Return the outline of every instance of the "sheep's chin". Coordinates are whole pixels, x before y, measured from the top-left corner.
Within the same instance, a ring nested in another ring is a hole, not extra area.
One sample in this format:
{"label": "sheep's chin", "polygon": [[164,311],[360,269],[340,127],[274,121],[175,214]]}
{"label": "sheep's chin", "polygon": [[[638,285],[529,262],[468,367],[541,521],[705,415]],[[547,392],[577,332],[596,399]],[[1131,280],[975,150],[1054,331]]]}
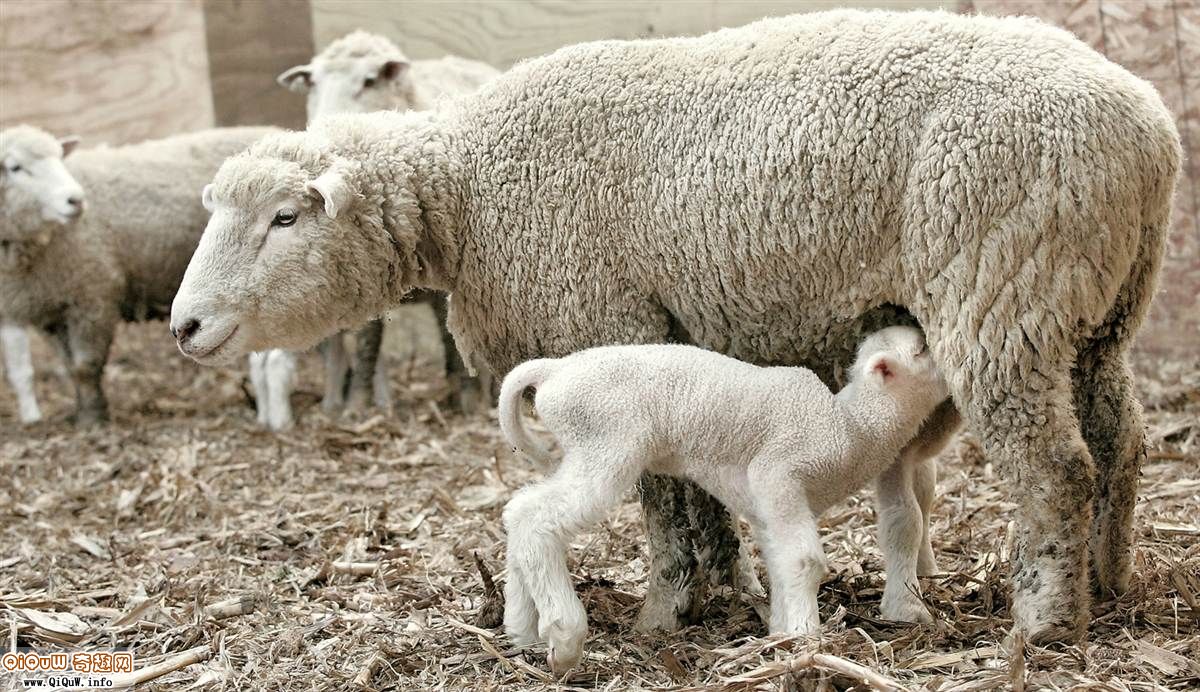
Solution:
{"label": "sheep's chin", "polygon": [[239,329],[240,325],[235,322],[219,330],[213,330],[210,326],[209,333],[217,335],[206,339],[200,344],[190,344],[187,350],[180,347],[182,353],[193,360],[203,365],[228,365],[236,362],[250,352],[246,344],[247,340],[245,330]]}

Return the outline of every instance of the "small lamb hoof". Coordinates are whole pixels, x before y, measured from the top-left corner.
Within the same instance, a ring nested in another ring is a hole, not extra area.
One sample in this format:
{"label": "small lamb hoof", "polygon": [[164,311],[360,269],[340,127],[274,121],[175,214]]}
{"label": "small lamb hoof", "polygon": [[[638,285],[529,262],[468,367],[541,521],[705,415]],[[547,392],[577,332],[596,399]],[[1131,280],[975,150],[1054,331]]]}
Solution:
{"label": "small lamb hoof", "polygon": [[881,606],[881,614],[884,619],[893,621],[923,624],[931,624],[935,621],[925,604],[918,600],[903,600],[896,602],[885,601]]}
{"label": "small lamb hoof", "polygon": [[547,656],[548,665],[555,676],[560,678],[578,666],[582,658],[582,646],[575,646],[572,651],[570,645],[561,645],[557,647],[552,644],[549,648]]}
{"label": "small lamb hoof", "polygon": [[75,425],[81,427],[90,427],[104,424],[108,422],[109,418],[106,411],[86,410],[81,410],[74,414],[69,418],[70,422]]}

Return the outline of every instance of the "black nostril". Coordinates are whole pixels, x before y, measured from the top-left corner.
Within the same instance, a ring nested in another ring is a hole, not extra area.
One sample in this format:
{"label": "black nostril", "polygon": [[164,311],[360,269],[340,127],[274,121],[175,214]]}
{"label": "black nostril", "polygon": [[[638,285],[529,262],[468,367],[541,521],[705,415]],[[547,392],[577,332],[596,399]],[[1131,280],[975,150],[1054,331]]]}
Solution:
{"label": "black nostril", "polygon": [[67,199],[68,205],[72,207],[77,209],[81,207],[83,203],[82,197],[76,196],[72,196]]}
{"label": "black nostril", "polygon": [[171,330],[172,335],[181,343],[188,339],[200,329],[200,322],[195,319],[190,319],[178,328],[172,327]]}

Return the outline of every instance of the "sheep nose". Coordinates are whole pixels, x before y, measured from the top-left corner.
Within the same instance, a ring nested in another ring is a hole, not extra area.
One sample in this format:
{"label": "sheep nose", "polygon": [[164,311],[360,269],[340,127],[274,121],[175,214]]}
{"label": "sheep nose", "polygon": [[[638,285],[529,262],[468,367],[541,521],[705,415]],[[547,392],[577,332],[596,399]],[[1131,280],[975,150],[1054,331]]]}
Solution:
{"label": "sheep nose", "polygon": [[172,334],[181,345],[190,339],[195,333],[199,331],[201,326],[199,321],[195,319],[188,319],[179,327],[172,326],[170,330]]}
{"label": "sheep nose", "polygon": [[72,195],[67,198],[66,202],[68,207],[68,215],[72,216],[76,216],[82,213],[84,201],[82,195]]}

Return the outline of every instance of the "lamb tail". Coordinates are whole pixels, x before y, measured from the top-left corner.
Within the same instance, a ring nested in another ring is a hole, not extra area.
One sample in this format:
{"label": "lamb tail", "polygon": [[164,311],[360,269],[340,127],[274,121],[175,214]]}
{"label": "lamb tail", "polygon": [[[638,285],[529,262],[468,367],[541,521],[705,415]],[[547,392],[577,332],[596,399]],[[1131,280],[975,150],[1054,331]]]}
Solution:
{"label": "lamb tail", "polygon": [[513,449],[526,455],[541,469],[545,470],[555,467],[555,462],[551,452],[529,434],[521,420],[521,401],[524,391],[530,387],[537,388],[556,370],[557,359],[535,359],[522,364],[510,372],[505,378],[502,384],[498,403],[498,414],[501,430]]}

